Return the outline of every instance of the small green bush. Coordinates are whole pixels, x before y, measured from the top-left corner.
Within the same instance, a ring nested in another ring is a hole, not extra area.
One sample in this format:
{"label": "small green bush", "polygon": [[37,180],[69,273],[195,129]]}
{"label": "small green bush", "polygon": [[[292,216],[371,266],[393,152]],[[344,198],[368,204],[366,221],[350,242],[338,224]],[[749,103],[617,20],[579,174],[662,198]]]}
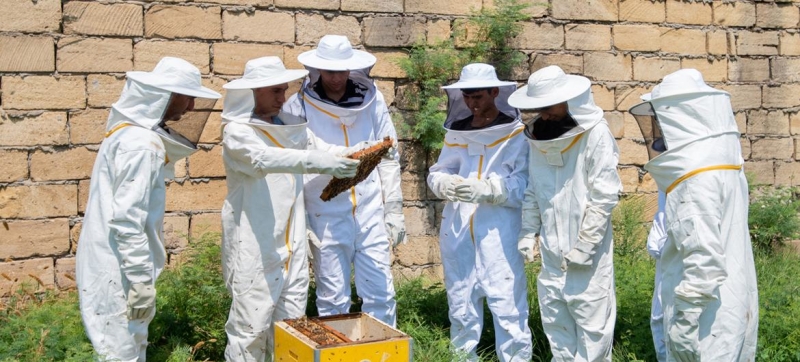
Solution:
{"label": "small green bush", "polygon": [[756,251],[770,253],[784,246],[786,241],[796,238],[800,232],[800,219],[797,214],[800,210],[800,203],[797,199],[793,189],[786,188],[762,187],[752,190],[748,221],[750,230],[751,241]]}
{"label": "small green bush", "polygon": [[645,203],[642,196],[637,195],[622,198],[612,213],[612,224],[615,256],[620,257],[614,261],[631,262],[647,258],[646,245],[646,241],[649,223],[643,222],[643,216],[645,209]]}

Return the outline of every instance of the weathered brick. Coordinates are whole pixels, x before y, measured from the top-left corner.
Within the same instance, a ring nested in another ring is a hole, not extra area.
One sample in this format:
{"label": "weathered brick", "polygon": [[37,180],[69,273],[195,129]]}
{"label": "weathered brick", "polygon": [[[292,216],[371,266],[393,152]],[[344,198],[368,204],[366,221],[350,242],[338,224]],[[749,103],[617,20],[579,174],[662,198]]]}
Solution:
{"label": "weathered brick", "polygon": [[618,174],[621,181],[622,182],[623,192],[634,192],[637,190],[639,183],[639,167],[620,167],[618,170]]}
{"label": "weathered brick", "polygon": [[375,51],[371,53],[378,59],[375,65],[371,70],[371,76],[382,78],[402,78],[406,77],[406,74],[398,65],[399,60],[408,57],[407,53],[403,51]]}
{"label": "weathered brick", "polygon": [[399,245],[394,251],[395,259],[398,264],[405,266],[414,266],[441,263],[438,237],[434,236],[416,236],[409,237],[407,243]]}
{"label": "weathered brick", "polygon": [[758,134],[777,135],[784,135],[788,136],[790,133],[790,124],[788,115],[781,111],[753,110],[747,112],[747,134],[750,135]]}
{"label": "weathered brick", "polygon": [[618,4],[619,0],[558,0],[552,2],[552,16],[557,19],[572,20],[593,20],[614,21],[618,20]]}
{"label": "weathered brick", "polygon": [[[651,91],[650,87],[629,85],[617,85],[614,90],[615,96],[616,109],[620,111],[627,112],[630,107],[641,102],[640,96]],[[631,138],[627,133],[626,132],[626,137]]]}
{"label": "weathered brick", "polygon": [[665,2],[662,0],[651,1],[653,0],[619,0],[619,21],[634,21],[641,22],[660,23],[665,21],[665,16],[666,12],[665,7]]}
{"label": "weathered brick", "polygon": [[728,70],[728,64],[727,59],[717,59],[699,58],[693,59],[685,58],[681,60],[681,68],[692,68],[696,69],[702,73],[703,77],[706,82],[723,82],[727,80]]}
{"label": "weathered brick", "polygon": [[618,139],[624,137],[624,114],[620,112],[604,112],[604,118],[607,122],[610,130],[614,138]]}
{"label": "weathered brick", "polygon": [[65,216],[74,215],[77,211],[77,185],[48,185],[26,186],[10,186],[0,189],[0,218],[35,218]]}
{"label": "weathered brick", "polygon": [[398,47],[409,46],[421,41],[425,41],[425,30],[426,23],[424,18],[420,17],[368,17],[363,20],[364,32],[364,45],[368,46],[385,47]]}
{"label": "weathered brick", "polygon": [[751,151],[750,142],[746,137],[742,137],[741,136],[740,141],[742,152],[742,156],[744,160],[749,160],[750,158]]}
{"label": "weathered brick", "polygon": [[72,257],[64,258],[56,259],[55,274],[55,279],[56,285],[59,290],[71,290],[77,288],[76,281],[75,262],[76,258]]}
{"label": "weathered brick", "polygon": [[521,33],[511,41],[512,46],[518,49],[561,49],[564,45],[564,26],[550,23],[523,23]]}
{"label": "weathered brick", "polygon": [[304,52],[313,50],[316,47],[308,46],[295,46],[293,47],[284,47],[283,54],[283,61],[287,69],[303,69],[304,67],[297,59],[300,54]]}
{"label": "weathered brick", "polygon": [[800,81],[800,59],[794,58],[786,58],[781,57],[777,58],[773,58],[771,61],[772,79],[777,82],[795,82]]}
{"label": "weathered brick", "polygon": [[800,106],[800,99],[797,94],[800,94],[800,84],[783,84],[778,86],[771,86],[767,85],[763,86],[763,107],[768,108],[785,108]]}
{"label": "weathered brick", "polygon": [[176,249],[180,250],[188,245],[189,227],[189,216],[171,215],[167,215],[164,219],[163,232],[164,230],[164,243],[165,249],[169,250]]}
{"label": "weathered brick", "polygon": [[53,289],[55,285],[54,263],[52,258],[39,258],[26,260],[5,262],[0,262],[0,297],[7,297],[16,292],[24,286],[26,291],[42,291],[46,289]]}
{"label": "weathered brick", "polygon": [[118,100],[125,83],[125,76],[119,76],[100,74],[92,74],[87,76],[87,87],[88,97],[87,102],[89,107],[109,107]]}
{"label": "weathered brick", "polygon": [[84,147],[77,147],[66,150],[50,152],[37,151],[32,154],[30,171],[32,180],[37,181],[44,181],[67,180],[86,179],[90,177],[96,154],[96,152],[91,151]]}
{"label": "weathered brick", "polygon": [[756,21],[756,26],[763,28],[796,28],[800,19],[800,11],[796,5],[792,4],[764,3],[756,3],[756,12],[757,16]]}
{"label": "weathered brick", "polygon": [[341,0],[341,11],[366,12],[383,12],[402,13],[404,10],[404,4],[403,0],[386,0],[382,1],[360,0]]}
{"label": "weathered brick", "polygon": [[751,158],[754,160],[762,160],[775,159],[788,161],[792,159],[794,151],[794,143],[792,138],[785,137],[783,138],[766,138],[753,140],[751,147]]}
{"label": "weathered brick", "polygon": [[606,25],[586,24],[571,24],[565,26],[566,35],[565,36],[565,45],[566,49],[585,50],[610,50],[611,46],[611,27]]}
{"label": "weathered brick", "polygon": [[72,1],[63,4],[63,18],[64,34],[108,35],[113,36],[143,36],[143,9],[141,5],[135,4],[105,4],[94,2]]}
{"label": "weathered brick", "polygon": [[620,150],[620,156],[619,165],[634,165],[641,166],[648,162],[649,160],[648,152],[644,143],[634,142],[636,141],[626,138],[624,138],[617,141],[617,144]]}
{"label": "weathered brick", "polygon": [[409,267],[405,267],[401,265],[394,264],[391,270],[395,281],[401,282],[419,279],[433,283],[441,283],[444,279],[444,271],[441,264],[429,264],[421,266]]}
{"label": "weathered brick", "polygon": [[181,158],[181,159],[175,162],[174,171],[174,180],[182,180],[186,179],[187,175],[188,175],[186,158]]}
{"label": "weathered brick", "polygon": [[104,109],[88,109],[76,112],[70,112],[69,117],[70,143],[74,145],[85,144],[99,144],[104,140],[105,128],[110,110]]}
{"label": "weathered brick", "polygon": [[434,225],[435,215],[435,208],[431,205],[426,205],[421,207],[416,206],[406,207],[403,209],[406,222],[406,226],[407,236],[437,235],[438,231]]}
{"label": "weathered brick", "polygon": [[45,112],[40,114],[11,113],[8,118],[0,117],[0,146],[27,146],[46,145],[51,146],[68,144],[69,140],[67,117],[66,113],[58,112]]}
{"label": "weathered brick", "polygon": [[796,33],[790,33],[782,32],[780,35],[780,47],[779,51],[780,55],[789,56],[793,56],[800,55],[800,34]]}
{"label": "weathered brick", "polygon": [[296,8],[312,9],[323,10],[335,10],[339,9],[340,0],[274,0],[275,6],[279,7]]}
{"label": "weathered brick", "polygon": [[792,187],[800,185],[800,163],[796,162],[775,162],[775,182],[776,186],[783,186]]}
{"label": "weathered brick", "polygon": [[432,45],[445,40],[449,39],[451,35],[451,25],[450,20],[444,19],[430,19],[426,24],[426,35],[427,43]]}
{"label": "weathered brick", "polygon": [[77,193],[78,191],[78,212],[82,214],[85,212],[87,203],[88,203],[88,199],[90,188],[90,180],[80,180],[78,183]]}
{"label": "weathered brick", "polygon": [[206,233],[221,233],[221,217],[219,213],[202,213],[198,214],[193,214],[190,223],[190,236],[193,238],[199,238]]}
{"label": "weathered brick", "polygon": [[28,152],[26,151],[6,149],[0,149],[0,167],[3,171],[0,175],[0,182],[11,182],[20,181],[28,178]]}
{"label": "weathered brick", "polygon": [[596,84],[591,86],[591,90],[593,95],[594,103],[606,111],[610,111],[615,109],[614,89],[603,85]]}
{"label": "weathered brick", "polygon": [[613,30],[614,37],[613,38],[615,48],[620,50],[643,51],[656,51],[660,50],[661,44],[660,39],[662,32],[666,29],[653,25],[614,25]]}
{"label": "weathered brick", "polygon": [[429,0],[405,0],[405,13],[445,14],[450,15],[469,15],[473,11],[479,11],[482,7],[482,0],[447,1]]}
{"label": "weathered brick", "polygon": [[181,58],[197,66],[200,70],[204,74],[209,72],[209,64],[210,60],[209,51],[209,47],[208,43],[176,41],[144,40],[134,44],[134,70],[151,71],[160,60],[166,56],[171,56]]}
{"label": "weathered brick", "polygon": [[651,174],[645,173],[637,189],[637,192],[649,192],[654,193],[658,191],[658,187],[656,183]]}
{"label": "weathered brick", "polygon": [[737,125],[737,130],[738,130],[740,134],[745,134],[747,129],[747,114],[745,111],[735,112],[734,115],[735,121]]}
{"label": "weathered brick", "polygon": [[329,19],[321,15],[315,14],[296,14],[296,27],[297,31],[296,38],[296,42],[300,44],[316,44],[322,36],[329,34],[335,34],[347,36],[353,46],[361,44],[361,26],[356,17],[346,16],[339,16]]}
{"label": "weathered brick", "polygon": [[584,53],[584,69],[585,75],[596,80],[626,81],[632,79],[632,61],[630,55],[591,52],[593,53]]}
{"label": "weathered brick", "polygon": [[221,142],[221,112],[212,112],[207,121],[206,125],[200,138],[200,143],[217,143]]}
{"label": "weathered brick", "polygon": [[55,52],[53,39],[48,36],[21,36],[0,36],[0,72],[49,72],[55,70]]}
{"label": "weathered brick", "polygon": [[736,42],[737,54],[742,55],[778,55],[779,39],[779,32],[773,31],[758,33],[747,31],[739,31]]}
{"label": "weathered brick", "polygon": [[69,249],[69,218],[58,218],[43,220],[14,220],[4,223],[5,228],[0,228],[0,240],[4,240],[0,249],[0,260],[11,259],[29,258],[35,256],[48,256],[66,254]]}
{"label": "weathered brick", "polygon": [[633,80],[650,81],[660,81],[664,76],[680,69],[680,59],[676,58],[650,57],[643,57],[639,56],[633,59]]}
{"label": "weathered brick", "polygon": [[384,97],[387,106],[391,106],[394,101],[395,97],[395,82],[393,81],[376,80],[375,82],[378,89]]}
{"label": "weathered brick", "polygon": [[[227,91],[223,88],[224,84],[228,83],[228,79],[223,78],[219,77],[212,76],[210,77],[202,79],[202,85],[211,89],[221,94],[222,97],[216,100],[204,100],[204,110],[210,110],[221,111],[223,108],[224,98]],[[213,106],[209,108],[208,105],[212,101],[213,101]],[[290,90],[292,85],[293,82],[290,82]],[[198,107],[197,102],[195,107]],[[208,124],[205,125],[208,127]]]}
{"label": "weathered brick", "polygon": [[84,76],[29,76],[25,77],[15,76],[5,76],[0,79],[3,89],[3,106],[6,110],[11,109],[29,110],[46,109],[80,109],[85,107],[86,103],[85,80]]}
{"label": "weathered brick", "polygon": [[401,184],[403,199],[407,201],[426,201],[427,185],[426,180],[423,174],[417,174],[406,172],[404,172],[401,177]]}
{"label": "weathered brick", "polygon": [[734,26],[749,27],[754,25],[756,21],[756,8],[754,3],[743,1],[724,2],[722,1],[714,1],[713,5],[714,23],[718,25],[729,26]]}
{"label": "weathered brick", "polygon": [[194,6],[154,5],[147,10],[145,17],[145,37],[182,38],[219,39],[222,37],[221,31],[221,9],[217,6],[204,7]]}
{"label": "weathered brick", "polygon": [[789,114],[790,126],[790,134],[794,136],[799,135],[800,135],[800,113],[795,112]]}
{"label": "weathered brick", "polygon": [[205,210],[220,210],[227,191],[224,180],[212,180],[207,182],[183,182],[182,184],[174,182],[167,184],[166,210],[171,212],[174,211],[186,211],[190,210],[194,211]]}
{"label": "weathered brick", "polygon": [[132,41],[128,39],[100,38],[83,38],[74,36],[58,39],[57,63],[58,72],[120,72],[131,70],[133,63]]}
{"label": "weathered brick", "polygon": [[277,56],[283,59],[283,47],[279,45],[263,44],[231,43],[215,43],[212,47],[214,56],[213,61],[213,69],[216,74],[229,74],[239,76],[243,75],[245,64],[249,60],[266,56]]}
{"label": "weathered brick", "polygon": [[4,0],[2,6],[0,6],[0,32],[55,32],[59,31],[62,14],[61,13],[61,0],[41,0],[37,1],[25,0]]}
{"label": "weathered brick", "polygon": [[550,65],[556,65],[562,68],[566,74],[583,74],[583,57],[580,55],[565,54],[561,53],[549,54],[541,54],[535,53],[531,56],[533,57],[531,64],[530,71],[532,73],[540,69]]}
{"label": "weathered brick", "polygon": [[222,156],[222,146],[218,145],[209,150],[203,149],[193,154],[189,158],[189,176],[193,178],[210,177],[225,177],[225,171]]}
{"label": "weathered brick", "polygon": [[712,8],[710,3],[702,2],[685,2],[681,0],[668,0],[666,3],[666,22],[675,23],[699,25],[706,25],[711,23],[712,19]]}
{"label": "weathered brick", "polygon": [[717,88],[727,91],[731,94],[731,103],[735,111],[746,109],[758,108],[761,107],[761,86],[757,85],[721,85]]}
{"label": "weathered brick", "polygon": [[728,54],[729,50],[728,43],[728,33],[723,30],[709,30],[706,34],[707,38],[708,50],[709,53],[715,55],[723,55]]}
{"label": "weathered brick", "polygon": [[662,34],[660,40],[660,50],[669,53],[673,53],[695,55],[701,55],[706,54],[706,38],[705,34],[702,30],[694,29],[672,28],[666,28]]}
{"label": "weathered brick", "polygon": [[730,61],[728,69],[728,77],[731,81],[740,82],[761,82],[769,80],[770,74],[769,63],[769,59],[756,59],[739,57],[737,61]]}
{"label": "weathered brick", "polygon": [[264,42],[280,42],[293,43],[295,39],[295,29],[294,16],[289,13],[284,13],[260,10],[252,12],[226,10],[223,14],[222,34],[224,39],[229,40],[251,41]]}
{"label": "weathered brick", "polygon": [[461,48],[468,47],[480,39],[480,27],[474,22],[469,21],[466,19],[457,19],[453,21],[453,33],[456,47]]}
{"label": "weathered brick", "polygon": [[77,251],[77,245],[79,241],[82,227],[82,222],[76,222],[71,226],[70,231],[70,242],[71,246],[69,252],[69,253],[74,255]]}
{"label": "weathered brick", "polygon": [[404,172],[408,172],[414,174],[423,174],[427,171],[426,160],[428,153],[419,143],[409,142],[400,142],[398,151],[400,155],[400,160],[401,166]]}

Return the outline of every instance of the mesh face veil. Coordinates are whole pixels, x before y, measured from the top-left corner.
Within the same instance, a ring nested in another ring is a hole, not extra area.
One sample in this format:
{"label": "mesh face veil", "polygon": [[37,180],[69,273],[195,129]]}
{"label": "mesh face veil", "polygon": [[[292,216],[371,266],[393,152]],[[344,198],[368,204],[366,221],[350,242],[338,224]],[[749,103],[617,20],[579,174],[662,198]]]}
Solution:
{"label": "mesh face veil", "polygon": [[651,103],[647,102],[631,109],[630,112],[635,118],[644,138],[647,148],[649,159],[652,159],[656,157],[667,150],[667,145],[662,133],[656,114]]}
{"label": "mesh face veil", "polygon": [[192,147],[196,147],[200,139],[211,112],[211,110],[216,100],[212,99],[195,98],[195,109],[184,113],[179,120],[164,120],[161,125],[171,136],[179,135],[191,144]]}

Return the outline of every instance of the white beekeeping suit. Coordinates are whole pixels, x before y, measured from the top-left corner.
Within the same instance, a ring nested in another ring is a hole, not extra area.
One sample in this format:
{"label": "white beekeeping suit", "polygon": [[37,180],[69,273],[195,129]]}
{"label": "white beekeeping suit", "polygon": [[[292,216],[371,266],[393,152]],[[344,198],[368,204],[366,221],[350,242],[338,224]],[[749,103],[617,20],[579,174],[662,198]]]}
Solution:
{"label": "white beekeeping suit", "polygon": [[227,83],[223,115],[223,156],[228,192],[222,207],[222,263],[224,280],[233,300],[225,329],[228,337],[225,357],[227,361],[257,361],[272,360],[273,338],[273,322],[289,318],[298,318],[305,314],[309,279],[307,259],[306,216],[303,195],[303,173],[324,173],[344,177],[354,177],[358,162],[319,150],[328,149],[328,145],[318,145],[305,120],[288,114],[276,114],[264,119],[254,115],[257,99],[253,90],[268,87],[276,92],[275,114],[280,108],[287,83],[307,76],[307,70],[286,70],[279,57],[263,57],[248,61],[242,78]]}
{"label": "white beekeeping suit", "polygon": [[[393,327],[396,320],[396,301],[390,265],[390,249],[406,237],[402,207],[399,156],[394,152],[391,158],[383,160],[365,180],[349,190],[326,202],[318,198],[332,176],[314,175],[305,177],[306,206],[312,231],[321,241],[320,247],[312,246],[318,310],[322,316],[348,313],[351,306],[351,263],[355,270],[355,282],[358,294],[363,301],[362,310]],[[300,54],[298,59],[310,72],[299,93],[291,98],[284,107],[285,112],[307,118],[309,127],[317,137],[330,144],[350,147],[358,142],[380,140],[387,136],[396,139],[396,133],[384,98],[369,77],[369,72],[376,60],[370,53],[353,49],[345,36],[326,35],[320,41],[316,49]],[[356,90],[351,97],[345,97],[344,104],[335,104],[321,96],[317,90],[322,71],[349,72],[348,85]]]}
{"label": "white beekeeping suit", "polygon": [[666,196],[663,192],[659,191],[658,196],[658,208],[652,223],[651,229],[648,235],[646,246],[648,252],[656,261],[656,266],[654,282],[654,292],[652,298],[650,324],[657,358],[659,362],[666,362],[666,352],[665,337],[663,325],[663,310],[660,293],[662,276],[661,255],[662,250],[667,238],[666,229],[666,223],[664,211],[666,200]]}
{"label": "white beekeeping suit", "polygon": [[728,93],[709,87],[684,70],[666,76],[653,90],[650,99],[631,108],[630,112],[636,117],[646,142],[651,160],[644,166],[666,196],[665,211],[667,240],[661,252],[662,277],[660,295],[663,308],[663,321],[668,361],[751,361],[755,359],[758,321],[758,298],[754,264],[748,229],[748,189],[742,165],[741,147]]}
{"label": "white beekeeping suit", "polygon": [[[449,308],[451,343],[455,350],[466,354],[469,360],[478,361],[476,350],[483,327],[483,309],[485,300],[493,316],[496,342],[496,351],[500,361],[529,361],[532,353],[532,337],[528,322],[527,284],[523,258],[516,250],[520,227],[521,207],[526,184],[528,147],[522,134],[523,128],[518,111],[507,104],[507,98],[516,88],[515,82],[499,81],[492,66],[478,63],[465,66],[457,83],[444,87],[449,97],[444,145],[437,162],[429,169],[428,186],[438,197],[448,200],[443,211],[439,241]],[[490,94],[482,88],[499,89],[499,95],[494,99],[495,107],[508,122],[466,131],[451,129],[452,123],[473,115],[462,97],[462,89],[479,89]]]}
{"label": "white beekeeping suit", "polygon": [[[196,67],[181,59],[164,57],[151,72],[128,72],[126,84],[118,101],[112,105],[106,128],[106,136],[99,149],[92,173],[90,191],[77,251],[76,270],[82,320],[87,334],[96,352],[106,360],[123,361],[145,361],[148,326],[155,313],[155,282],[166,261],[162,231],[165,208],[165,178],[173,174],[175,162],[197,150],[196,145],[207,119],[207,112],[182,114],[193,109],[195,97],[213,99],[219,98],[220,94],[201,86],[201,75]],[[188,103],[178,104],[179,98]]]}
{"label": "white beekeeping suit", "polygon": [[521,109],[532,109],[543,114],[565,106],[568,113],[560,122],[564,132],[552,133],[546,136],[536,129],[556,120],[538,117],[526,127],[525,133],[529,138],[530,148],[529,181],[524,200],[519,247],[528,260],[532,260],[534,244],[538,239],[543,266],[538,277],[538,294],[544,331],[549,339],[554,361],[611,361],[612,344],[616,313],[614,283],[611,213],[618,201],[621,183],[616,170],[619,154],[614,138],[603,118],[603,111],[594,104],[588,78],[566,74],[558,66],[549,66],[531,74],[527,85],[516,91],[508,100],[511,105]]}

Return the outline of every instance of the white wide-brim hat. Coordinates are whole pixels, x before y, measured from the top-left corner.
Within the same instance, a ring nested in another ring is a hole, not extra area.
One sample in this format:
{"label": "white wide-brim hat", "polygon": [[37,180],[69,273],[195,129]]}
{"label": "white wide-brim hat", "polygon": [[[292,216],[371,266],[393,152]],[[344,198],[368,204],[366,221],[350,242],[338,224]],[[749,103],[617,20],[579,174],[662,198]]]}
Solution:
{"label": "white wide-brim hat", "polygon": [[279,57],[273,56],[268,56],[250,60],[246,63],[244,73],[242,78],[236,79],[225,84],[222,88],[229,89],[253,89],[267,87],[287,83],[305,77],[309,71],[302,69],[293,69],[287,70]]}
{"label": "white wide-brim hat", "polygon": [[653,88],[652,92],[641,95],[641,102],[629,108],[629,112],[633,114],[646,114],[651,107],[648,103],[670,97],[695,94],[727,94],[727,92],[717,89],[707,85],[704,80],[701,73],[695,69],[688,68],[679,70],[665,76],[661,82]]}
{"label": "white wide-brim hat", "polygon": [[298,56],[298,61],[305,66],[317,69],[335,71],[342,71],[357,70],[372,67],[376,62],[376,57],[367,52],[353,49],[351,44],[346,36],[338,35],[326,35],[321,38],[316,49],[304,52]]}
{"label": "white wide-brim hat", "polygon": [[497,76],[494,67],[488,64],[480,63],[471,63],[462,68],[459,80],[455,83],[441,87],[444,89],[460,89],[483,88],[501,87],[505,86],[516,85],[516,82],[500,81]]}
{"label": "white wide-brim hat", "polygon": [[212,89],[202,86],[201,81],[201,75],[199,69],[190,63],[182,59],[173,57],[163,57],[151,72],[139,71],[131,71],[126,73],[127,78],[143,84],[176,93],[192,97],[213,99],[217,99],[222,96]]}
{"label": "white wide-brim hat", "polygon": [[582,94],[591,88],[591,81],[586,77],[566,74],[559,66],[552,65],[541,69],[531,74],[526,85],[521,87],[509,97],[508,102],[511,106],[521,109],[535,109],[542,108],[565,102]]}

